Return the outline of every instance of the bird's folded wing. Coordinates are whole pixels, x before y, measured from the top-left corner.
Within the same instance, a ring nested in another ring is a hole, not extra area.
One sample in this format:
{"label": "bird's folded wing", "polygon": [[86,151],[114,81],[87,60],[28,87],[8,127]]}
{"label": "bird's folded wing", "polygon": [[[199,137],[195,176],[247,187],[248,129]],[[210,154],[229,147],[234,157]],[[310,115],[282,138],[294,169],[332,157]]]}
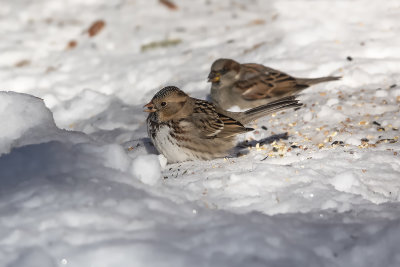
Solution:
{"label": "bird's folded wing", "polygon": [[241,94],[244,99],[249,100],[253,100],[265,98],[273,98],[282,96],[290,94],[293,91],[299,90],[297,83],[295,78],[290,76],[287,74],[261,65],[255,64],[246,64],[246,72],[242,76],[240,80],[235,83],[233,90]]}
{"label": "bird's folded wing", "polygon": [[197,104],[195,108],[190,120],[194,127],[193,131],[201,138],[224,138],[229,137],[248,131],[249,129],[243,126],[240,122],[222,114],[218,113],[213,105],[205,101]]}

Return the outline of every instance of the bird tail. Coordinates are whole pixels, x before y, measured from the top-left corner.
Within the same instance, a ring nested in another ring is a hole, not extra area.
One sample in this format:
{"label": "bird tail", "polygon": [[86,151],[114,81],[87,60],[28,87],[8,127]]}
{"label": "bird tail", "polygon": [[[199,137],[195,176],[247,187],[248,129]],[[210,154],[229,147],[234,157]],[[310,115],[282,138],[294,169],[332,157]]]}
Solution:
{"label": "bird tail", "polygon": [[341,79],[341,77],[339,76],[327,76],[329,77],[311,78],[296,78],[297,83],[301,85],[305,85],[310,86],[315,84],[324,82],[333,81]]}
{"label": "bird tail", "polygon": [[246,111],[245,112],[237,113],[236,119],[240,121],[243,124],[245,124],[270,114],[275,113],[279,111],[291,108],[301,107],[302,105],[296,98],[296,96],[287,96],[289,97],[284,97],[277,100],[264,105],[259,106]]}

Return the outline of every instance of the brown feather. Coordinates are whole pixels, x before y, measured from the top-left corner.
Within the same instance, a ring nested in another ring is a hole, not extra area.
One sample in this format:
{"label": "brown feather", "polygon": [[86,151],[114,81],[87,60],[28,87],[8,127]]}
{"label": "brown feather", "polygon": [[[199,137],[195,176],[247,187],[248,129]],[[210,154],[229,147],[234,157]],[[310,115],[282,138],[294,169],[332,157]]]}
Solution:
{"label": "brown feather", "polygon": [[243,64],[246,71],[242,74],[241,79],[234,84],[233,91],[240,91],[243,98],[247,100],[252,100],[256,99],[281,97],[286,95],[292,92],[295,87],[298,91],[304,89],[309,86],[300,86],[299,88],[296,79],[285,73],[264,66],[259,64]]}
{"label": "brown feather", "polygon": [[[238,106],[243,109],[254,107],[268,103],[283,97],[296,94],[312,85],[322,82],[334,81],[340,79],[340,77],[302,78],[297,78],[280,71],[259,64],[251,63],[242,64],[230,59],[218,59],[213,63],[210,73],[219,73],[219,77],[218,81],[213,83],[211,89],[211,95],[212,101],[223,109],[227,109],[233,106]],[[227,68],[232,65],[231,69]]]}
{"label": "brown feather", "polygon": [[203,100],[192,98],[185,94],[178,87],[166,87],[159,91],[147,106],[153,108],[147,119],[148,134],[157,150],[165,156],[169,163],[200,159],[205,160],[221,157],[228,155],[235,145],[235,135],[254,130],[251,128],[246,128],[244,125],[252,120],[280,110],[300,106],[297,100],[292,97],[279,100],[264,106],[258,107],[245,112],[229,112],[222,109],[209,102]]}
{"label": "brown feather", "polygon": [[196,98],[195,103],[196,107],[194,108],[193,113],[186,118],[191,121],[196,128],[197,133],[202,137],[207,138],[224,138],[229,137],[245,132],[249,131],[248,128],[244,127],[240,122],[229,117],[223,114],[217,112],[214,105],[206,101],[197,99]]}

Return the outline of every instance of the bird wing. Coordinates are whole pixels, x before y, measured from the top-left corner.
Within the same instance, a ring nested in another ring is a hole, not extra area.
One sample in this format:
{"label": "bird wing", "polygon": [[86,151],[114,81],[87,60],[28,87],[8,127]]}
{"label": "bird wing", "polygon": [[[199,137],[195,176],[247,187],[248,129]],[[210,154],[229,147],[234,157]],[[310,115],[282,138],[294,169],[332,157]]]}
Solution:
{"label": "bird wing", "polygon": [[234,85],[233,91],[240,93],[245,100],[253,100],[265,98],[273,98],[285,96],[309,86],[305,85],[300,85],[297,83],[295,78],[287,74],[271,68],[269,68],[259,64],[244,64],[244,72],[239,80]]}
{"label": "bird wing", "polygon": [[196,104],[193,113],[191,117],[191,123],[194,125],[195,131],[201,138],[225,138],[230,137],[236,135],[240,133],[246,132],[253,129],[244,127],[240,122],[218,112],[216,110],[214,105],[206,101],[200,100],[196,100]]}

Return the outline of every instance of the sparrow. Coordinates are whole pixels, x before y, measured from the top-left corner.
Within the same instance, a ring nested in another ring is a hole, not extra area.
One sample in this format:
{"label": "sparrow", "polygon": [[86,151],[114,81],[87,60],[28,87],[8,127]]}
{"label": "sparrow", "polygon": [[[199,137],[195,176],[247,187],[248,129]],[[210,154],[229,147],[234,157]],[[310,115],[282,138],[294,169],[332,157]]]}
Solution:
{"label": "sparrow", "polygon": [[231,59],[224,59],[222,58],[217,60],[212,64],[210,72],[208,76],[208,82],[212,82],[211,91],[211,99],[213,103],[224,109],[228,109],[233,106],[238,106],[242,109],[250,108],[265,104],[286,96],[298,94],[302,90],[310,86],[318,83],[337,80],[341,78],[332,76],[317,78],[297,78],[277,70],[258,64],[251,63],[241,64]]}
{"label": "sparrow", "polygon": [[244,125],[256,119],[281,110],[299,107],[302,105],[294,96],[285,97],[265,105],[254,108],[244,112],[231,112],[224,110],[209,102],[204,100],[193,98],[175,86],[167,86],[156,93],[149,103],[144,106],[144,111],[149,112],[147,119],[147,131],[150,138],[156,149],[167,158],[167,163],[174,163],[195,160],[207,160],[227,156],[235,145],[235,135],[245,133],[255,129],[246,127]]}

